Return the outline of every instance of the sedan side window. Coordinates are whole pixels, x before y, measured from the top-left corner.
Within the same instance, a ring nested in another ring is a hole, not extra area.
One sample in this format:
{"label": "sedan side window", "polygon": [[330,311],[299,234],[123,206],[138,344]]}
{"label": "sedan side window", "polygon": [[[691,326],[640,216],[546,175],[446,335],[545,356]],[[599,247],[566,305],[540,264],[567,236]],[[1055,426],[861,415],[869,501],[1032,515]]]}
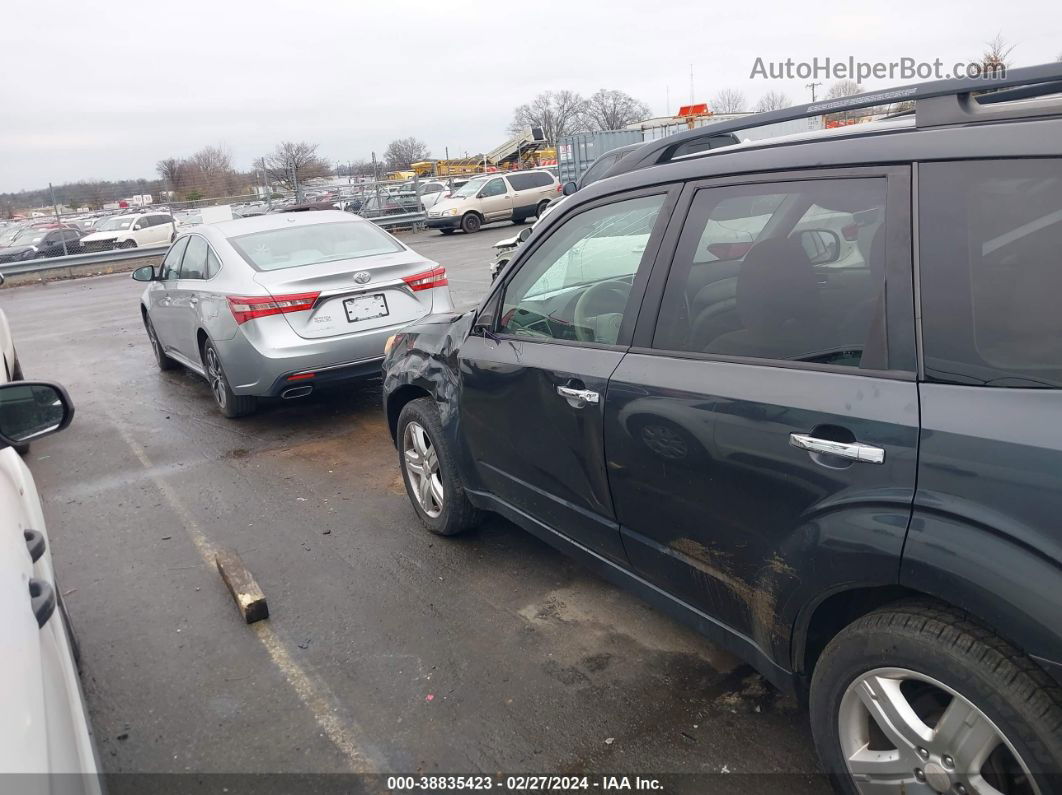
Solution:
{"label": "sedan side window", "polygon": [[179,277],[183,280],[190,279],[202,280],[206,278],[208,246],[204,238],[198,235],[191,235],[184,256]]}
{"label": "sedan side window", "polygon": [[585,211],[565,222],[524,261],[506,287],[498,332],[534,339],[555,339],[608,344],[616,344],[635,274],[643,264],[645,252],[666,197],[662,194],[622,201]]}
{"label": "sedan side window", "polygon": [[811,180],[704,189],[696,195],[679,241],[660,312],[652,347],[666,350],[880,369],[885,367],[885,178]]}
{"label": "sedan side window", "polygon": [[182,237],[176,241],[167,254],[163,261],[161,268],[161,279],[164,280],[176,279],[180,268],[181,259],[189,240],[189,237]]}

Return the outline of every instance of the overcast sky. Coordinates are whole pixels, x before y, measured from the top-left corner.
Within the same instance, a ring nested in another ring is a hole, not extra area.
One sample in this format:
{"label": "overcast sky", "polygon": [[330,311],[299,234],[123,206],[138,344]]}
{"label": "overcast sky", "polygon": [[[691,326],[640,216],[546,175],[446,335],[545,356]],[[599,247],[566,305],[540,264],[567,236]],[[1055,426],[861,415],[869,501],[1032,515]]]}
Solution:
{"label": "overcast sky", "polygon": [[[533,3],[436,0],[425,2],[330,0],[272,2],[268,0],[178,0],[140,3],[37,0],[17,16],[6,6],[0,34],[0,192],[77,180],[153,177],[159,158],[185,156],[208,144],[227,146],[240,169],[284,139],[311,141],[328,160],[355,160],[381,153],[393,138],[413,135],[425,141],[435,157],[485,151],[502,142],[514,107],[544,90],[569,88],[588,94],[601,87],[621,89],[648,103],[654,114],[672,114],[689,99],[692,64],[696,101],[707,101],[723,87],[738,88],[753,102],[766,90],[782,90],[797,102],[811,99],[803,81],[779,82],[748,79],[757,56],[769,60],[854,57],[868,62],[911,58],[952,62],[977,56],[998,32],[1016,46],[1012,57],[1018,66],[1050,61],[1062,54],[1062,4],[1055,0],[868,3],[764,0],[718,3],[683,0],[537,0]],[[898,81],[867,81],[868,89]]]}

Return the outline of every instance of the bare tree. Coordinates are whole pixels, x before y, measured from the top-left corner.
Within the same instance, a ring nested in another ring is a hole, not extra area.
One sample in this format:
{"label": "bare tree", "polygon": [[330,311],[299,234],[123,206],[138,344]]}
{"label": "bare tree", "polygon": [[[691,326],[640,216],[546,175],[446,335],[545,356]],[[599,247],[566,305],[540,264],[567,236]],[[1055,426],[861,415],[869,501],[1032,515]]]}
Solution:
{"label": "bare tree", "polygon": [[156,165],[156,171],[170,191],[177,193],[181,188],[182,182],[185,176],[186,168],[184,161],[170,157],[158,161]]}
{"label": "bare tree", "polygon": [[826,96],[827,99],[838,99],[856,95],[863,92],[862,86],[858,83],[852,80],[842,80],[833,84],[830,88]]}
{"label": "bare tree", "polygon": [[579,93],[566,90],[541,92],[531,102],[515,108],[512,122],[509,127],[509,132],[515,136],[533,127],[541,127],[547,141],[555,144],[559,138],[581,131],[585,128],[583,116],[586,109],[586,101]]}
{"label": "bare tree", "polygon": [[328,176],[332,173],[331,165],[317,154],[318,145],[305,142],[284,141],[278,144],[272,153],[254,160],[254,167],[265,172],[270,183],[276,183],[293,190],[297,182],[302,183],[309,179]]}
{"label": "bare tree", "polygon": [[744,112],[746,107],[746,99],[744,93],[738,90],[730,88],[726,88],[719,92],[710,102],[710,108],[714,113],[727,114]]}
{"label": "bare tree", "polygon": [[384,160],[388,170],[408,170],[414,162],[425,160],[431,155],[427,145],[422,141],[413,136],[394,140],[388,146],[384,153]]}
{"label": "bare tree", "polygon": [[651,113],[648,105],[621,91],[612,89],[600,89],[586,101],[583,113],[583,125],[589,130],[619,130],[630,124],[646,119]]}
{"label": "bare tree", "polygon": [[769,91],[760,98],[755,107],[755,112],[764,112],[782,109],[792,106],[792,100],[785,94],[781,92]]}
{"label": "bare tree", "polygon": [[1012,63],[1010,56],[1016,45],[1008,44],[1000,32],[995,37],[985,44],[986,48],[978,60],[984,73],[989,74],[1006,70]]}

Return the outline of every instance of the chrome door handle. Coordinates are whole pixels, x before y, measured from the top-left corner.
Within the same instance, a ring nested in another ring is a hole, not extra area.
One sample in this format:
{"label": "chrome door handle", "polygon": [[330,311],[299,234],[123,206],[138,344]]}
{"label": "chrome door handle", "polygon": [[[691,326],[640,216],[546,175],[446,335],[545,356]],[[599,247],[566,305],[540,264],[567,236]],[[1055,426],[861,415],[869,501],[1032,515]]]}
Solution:
{"label": "chrome door handle", "polygon": [[557,394],[568,400],[573,407],[579,408],[586,404],[598,404],[600,398],[599,393],[586,389],[581,389],[559,385],[556,388]]}
{"label": "chrome door handle", "polygon": [[858,442],[848,443],[818,438],[806,434],[790,433],[790,444],[794,447],[808,451],[832,455],[858,462],[877,464],[883,464],[885,459],[885,449]]}

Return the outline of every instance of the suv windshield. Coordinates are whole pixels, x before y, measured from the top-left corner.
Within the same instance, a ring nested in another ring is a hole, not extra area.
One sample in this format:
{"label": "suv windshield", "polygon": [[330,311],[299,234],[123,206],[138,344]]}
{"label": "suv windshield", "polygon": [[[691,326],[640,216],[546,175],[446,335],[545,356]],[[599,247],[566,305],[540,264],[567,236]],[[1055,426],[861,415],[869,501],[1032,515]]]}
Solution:
{"label": "suv windshield", "polygon": [[352,259],[401,251],[401,245],[372,223],[356,222],[326,223],[280,228],[233,237],[228,240],[242,257],[253,267],[259,270],[268,271],[347,259]]}
{"label": "suv windshield", "polygon": [[95,226],[97,231],[115,231],[129,229],[136,219],[129,216],[117,216],[105,219]]}
{"label": "suv windshield", "polygon": [[465,198],[474,196],[483,188],[487,181],[487,178],[478,178],[470,181],[453,192],[453,197]]}

